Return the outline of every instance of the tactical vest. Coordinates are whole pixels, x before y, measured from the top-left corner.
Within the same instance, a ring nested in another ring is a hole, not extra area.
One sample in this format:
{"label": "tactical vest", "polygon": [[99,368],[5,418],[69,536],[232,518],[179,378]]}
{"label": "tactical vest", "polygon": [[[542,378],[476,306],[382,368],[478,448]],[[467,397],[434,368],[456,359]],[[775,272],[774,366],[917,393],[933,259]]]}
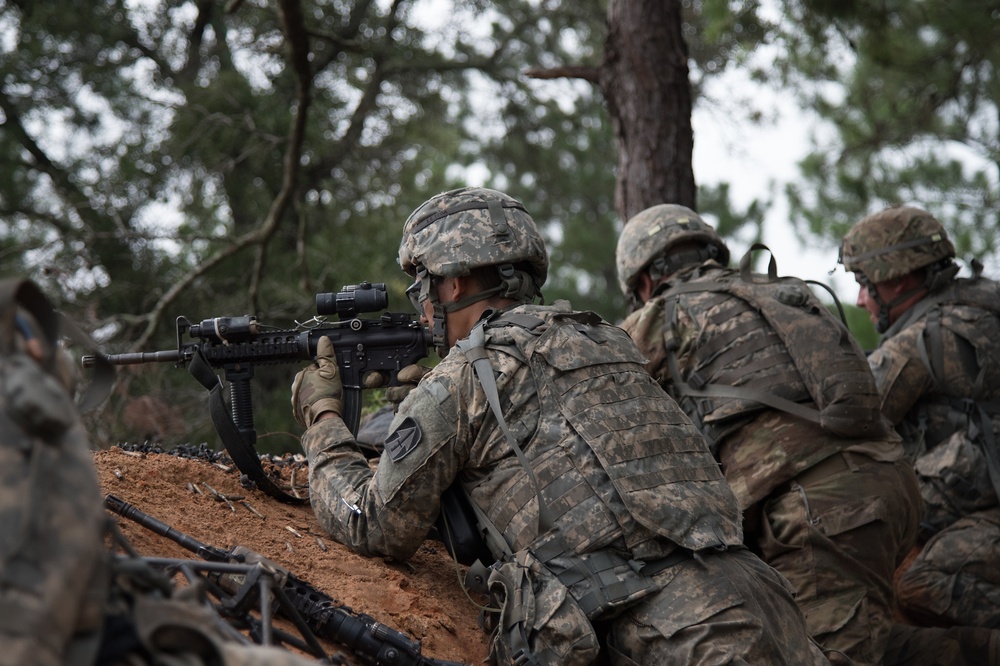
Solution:
{"label": "tactical vest", "polygon": [[[529,434],[522,447],[567,545],[581,553],[607,544],[610,535],[621,534],[630,553],[639,560],[665,555],[664,541],[696,551],[741,544],[739,513],[733,496],[699,432],[643,368],[645,360],[624,331],[601,320],[596,314],[556,310],[552,307],[526,306],[491,318],[486,325],[487,348],[517,357],[530,368],[538,399],[530,402],[537,413],[515,410],[510,415],[509,431]],[[523,536],[534,531],[540,508],[530,476],[513,470],[501,501],[494,501],[486,512],[488,518],[516,550],[527,545]]]}
{"label": "tactical vest", "polygon": [[702,331],[691,352],[695,366],[683,378],[677,360],[677,342],[667,342],[667,358],[675,391],[683,407],[710,438],[717,438],[733,420],[769,406],[818,424],[825,430],[846,438],[875,438],[887,434],[881,418],[879,394],[864,354],[846,327],[819,301],[805,282],[793,277],[777,277],[773,257],[766,276],[750,274],[748,253],[742,258],[739,272],[719,267],[669,287],[664,293],[666,331],[674,331],[678,307],[682,300],[685,308],[698,308],[713,323]]}
{"label": "tactical vest", "polygon": [[[921,398],[914,413],[908,414],[906,431],[913,436],[926,439],[925,445],[928,452],[916,461],[917,472],[928,492],[949,497],[953,506],[982,508],[996,505],[1000,492],[1000,453],[997,446],[1000,435],[1000,341],[997,337],[1000,319],[1000,283],[976,276],[970,279],[957,279],[946,289],[922,300],[886,333],[893,334],[923,320],[925,325],[917,345],[920,359],[935,383],[935,391]],[[946,370],[950,365],[952,377],[957,373],[967,377],[973,389],[963,396],[945,382]],[[957,339],[957,358],[947,355],[944,348],[943,329],[948,329]],[[957,453],[949,451],[947,456],[933,450],[946,441]],[[992,315],[986,322],[975,316],[976,312]],[[954,439],[955,433],[964,433],[964,438]],[[924,497],[928,504],[936,503],[929,497]]]}

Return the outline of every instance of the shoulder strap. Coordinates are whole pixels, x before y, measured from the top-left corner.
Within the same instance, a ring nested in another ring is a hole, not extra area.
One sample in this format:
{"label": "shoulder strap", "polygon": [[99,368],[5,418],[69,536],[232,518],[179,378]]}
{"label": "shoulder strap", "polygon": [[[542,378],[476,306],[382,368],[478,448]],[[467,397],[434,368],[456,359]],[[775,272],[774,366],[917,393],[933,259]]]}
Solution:
{"label": "shoulder strap", "polygon": [[458,347],[472,363],[473,367],[483,389],[490,407],[502,432],[518,460],[529,476],[535,490],[539,505],[538,524],[538,534],[542,535],[553,529],[554,525],[550,510],[542,495],[538,481],[526,456],[509,430],[500,407],[498,391],[492,366],[485,349],[485,320],[477,323],[468,336],[457,343]]}
{"label": "shoulder strap", "polygon": [[209,401],[210,415],[217,432],[226,450],[239,470],[246,475],[266,494],[282,502],[290,504],[304,504],[308,502],[308,498],[299,498],[285,492],[268,477],[252,444],[247,442],[234,422],[231,413],[226,406],[223,394],[223,384],[201,352],[197,349],[188,367],[190,373],[209,393]]}

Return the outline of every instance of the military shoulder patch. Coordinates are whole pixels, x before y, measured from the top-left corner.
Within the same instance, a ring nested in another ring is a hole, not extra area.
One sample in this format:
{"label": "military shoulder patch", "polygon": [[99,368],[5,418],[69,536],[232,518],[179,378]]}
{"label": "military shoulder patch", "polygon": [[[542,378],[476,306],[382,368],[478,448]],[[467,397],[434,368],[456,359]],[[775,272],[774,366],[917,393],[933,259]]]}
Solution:
{"label": "military shoulder patch", "polygon": [[418,424],[410,417],[406,417],[399,425],[386,439],[384,443],[384,448],[393,462],[398,462],[414,450],[421,440],[422,434]]}

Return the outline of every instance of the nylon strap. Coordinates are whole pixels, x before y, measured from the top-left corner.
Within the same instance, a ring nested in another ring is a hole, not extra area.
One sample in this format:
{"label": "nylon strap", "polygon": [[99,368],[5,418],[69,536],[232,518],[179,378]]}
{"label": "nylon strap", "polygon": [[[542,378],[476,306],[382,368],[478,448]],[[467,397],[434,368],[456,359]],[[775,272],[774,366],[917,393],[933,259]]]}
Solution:
{"label": "nylon strap", "polygon": [[296,497],[285,492],[268,477],[261,464],[259,456],[251,444],[246,442],[233,421],[223,396],[223,384],[204,357],[200,350],[196,350],[188,367],[190,374],[210,392],[209,402],[210,414],[214,426],[227,452],[240,471],[245,474],[266,494],[285,503],[301,505],[307,503],[309,499]]}
{"label": "nylon strap", "polygon": [[[820,424],[820,412],[816,409],[780,397],[766,392],[740,387],[711,384],[697,389],[684,381],[678,368],[675,349],[668,349],[667,357],[669,369],[674,386],[680,396],[716,398],[725,398],[751,400],[793,415],[816,424]],[[676,299],[667,299],[665,306],[665,318],[668,323],[672,321],[675,313]],[[688,289],[684,291],[705,291],[704,287],[699,289]],[[698,285],[679,285],[692,287]]]}
{"label": "nylon strap", "polygon": [[538,535],[545,534],[554,528],[550,510],[541,493],[541,489],[530,463],[508,428],[501,409],[498,392],[492,366],[485,349],[485,320],[480,320],[467,337],[459,341],[456,345],[472,363],[473,367],[483,389],[490,407],[503,434],[518,460],[529,476],[535,490],[538,502]]}

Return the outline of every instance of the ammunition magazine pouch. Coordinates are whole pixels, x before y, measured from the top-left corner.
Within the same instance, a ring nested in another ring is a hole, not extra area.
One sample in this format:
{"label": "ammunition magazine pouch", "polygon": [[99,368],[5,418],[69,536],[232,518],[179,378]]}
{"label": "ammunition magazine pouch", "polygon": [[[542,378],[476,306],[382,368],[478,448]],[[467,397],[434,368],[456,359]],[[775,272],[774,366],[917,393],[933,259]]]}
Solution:
{"label": "ammunition magazine pouch", "polygon": [[[485,588],[500,611],[490,627],[493,631],[490,658],[495,664],[553,664],[572,665],[592,663],[601,649],[592,622],[609,618],[660,590],[661,586],[643,571],[645,564],[607,550],[581,555],[556,555],[543,563],[538,552],[527,549],[518,552],[509,560],[489,568]],[[679,553],[654,564],[657,572],[690,556],[690,551],[679,549]],[[557,547],[562,540],[556,538],[538,549],[544,552],[547,546]]]}

